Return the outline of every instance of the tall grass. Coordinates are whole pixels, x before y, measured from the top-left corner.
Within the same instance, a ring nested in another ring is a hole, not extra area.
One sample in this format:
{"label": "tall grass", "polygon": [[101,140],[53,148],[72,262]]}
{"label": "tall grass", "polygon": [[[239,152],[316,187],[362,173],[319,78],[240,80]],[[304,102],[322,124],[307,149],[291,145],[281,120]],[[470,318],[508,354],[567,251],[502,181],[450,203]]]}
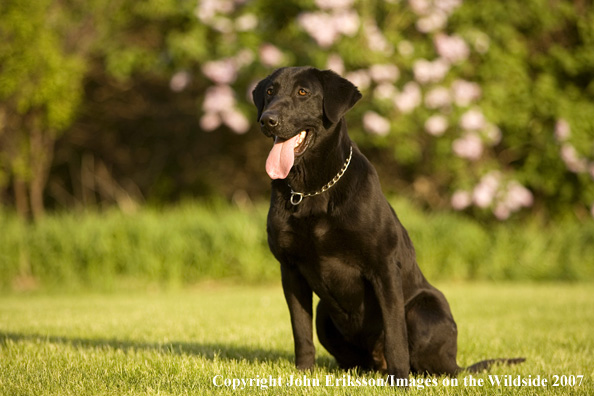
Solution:
{"label": "tall grass", "polygon": [[[266,239],[266,204],[260,204],[248,209],[241,209],[231,204],[211,203],[187,203],[166,209],[144,208],[133,214],[125,214],[119,211],[62,213],[51,215],[34,224],[23,223],[11,214],[0,212],[0,289],[29,288],[109,289],[153,285],[173,287],[191,284],[204,279],[232,279],[244,282],[265,282],[279,279],[278,265],[268,250]],[[425,213],[402,201],[395,201],[394,206],[415,244],[419,263],[429,280],[463,279],[471,280],[594,280],[594,222],[580,224],[569,222],[544,225],[535,220],[521,223],[483,224],[459,215],[450,213]]]}
{"label": "tall grass", "polygon": [[235,207],[210,204],[185,204],[174,208],[161,210],[146,208],[135,214],[124,214],[115,210],[102,213],[72,213],[49,216],[34,224],[25,224],[6,214],[0,218],[0,226],[4,232],[0,238],[0,281],[5,289],[28,280],[47,287],[94,288],[107,289],[122,286],[122,282],[128,285],[152,283],[173,286],[188,284],[204,279],[236,278],[250,282],[273,279],[278,272],[276,263],[270,255],[266,244],[264,224],[265,213],[263,208],[243,211]]}
{"label": "tall grass", "polygon": [[575,221],[561,221],[545,224],[538,219],[501,223],[481,223],[455,213],[426,213],[416,210],[402,201],[394,205],[401,220],[408,230],[416,248],[418,261],[426,275],[431,279],[495,280],[570,281],[588,281],[594,279],[594,221],[579,223]]}

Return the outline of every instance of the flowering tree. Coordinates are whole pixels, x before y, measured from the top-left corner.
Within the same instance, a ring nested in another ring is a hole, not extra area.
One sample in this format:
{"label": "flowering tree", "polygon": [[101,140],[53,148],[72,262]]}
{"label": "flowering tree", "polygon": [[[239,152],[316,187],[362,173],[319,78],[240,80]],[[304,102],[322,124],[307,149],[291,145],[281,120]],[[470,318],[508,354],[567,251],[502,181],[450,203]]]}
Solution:
{"label": "flowering tree", "polygon": [[[198,99],[200,128],[209,134],[224,128],[241,135],[256,127],[250,93],[255,83],[279,66],[306,65],[332,69],[357,85],[365,97],[349,114],[350,133],[362,148],[385,153],[394,166],[392,185],[411,185],[416,198],[432,207],[448,208],[503,220],[531,209],[543,213],[559,214],[572,210],[580,217],[594,216],[594,22],[594,9],[579,1],[516,0],[475,2],[456,0],[204,0],[90,1],[82,8],[66,2],[50,8],[46,0],[40,3],[52,13],[35,14],[35,24],[46,27],[51,42],[42,48],[59,47],[58,56],[40,56],[40,62],[29,62],[32,71],[46,64],[50,66],[48,90],[36,90],[35,80],[42,72],[25,73],[24,83],[16,86],[7,66],[21,55],[37,51],[33,45],[14,46],[12,35],[0,49],[0,58],[10,60],[0,65],[0,76],[10,83],[0,85],[0,188],[11,177],[7,170],[31,179],[31,171],[18,165],[29,162],[7,150],[9,139],[12,147],[26,147],[8,135],[5,118],[14,126],[29,118],[61,120],[43,133],[49,143],[71,123],[89,58],[117,80],[133,79],[138,72],[168,79],[172,92],[201,91]],[[28,107],[19,104],[48,92],[44,105]],[[78,40],[89,29],[92,39]],[[37,187],[37,201],[43,201]],[[37,179],[43,184],[43,171]]]}
{"label": "flowering tree", "polygon": [[[594,121],[593,89],[584,90],[579,81],[591,81],[594,62],[594,44],[586,39],[594,33],[591,22],[594,12],[569,2],[551,5],[543,0],[475,3],[458,0],[361,1],[349,0],[316,0],[312,2],[285,2],[229,0],[204,0],[198,2],[195,12],[198,21],[206,26],[216,48],[211,59],[201,65],[201,73],[212,82],[202,102],[201,127],[208,132],[224,125],[237,133],[245,133],[250,128],[248,99],[253,83],[276,67],[307,64],[336,71],[357,85],[367,98],[355,108],[350,120],[351,130],[361,146],[390,149],[399,168],[399,177],[411,180],[417,195],[430,205],[490,214],[503,221],[523,208],[539,207],[555,211],[559,203],[577,208],[594,208]],[[174,74],[170,84],[175,87],[182,71]],[[558,43],[553,34],[570,43],[566,47]]]}

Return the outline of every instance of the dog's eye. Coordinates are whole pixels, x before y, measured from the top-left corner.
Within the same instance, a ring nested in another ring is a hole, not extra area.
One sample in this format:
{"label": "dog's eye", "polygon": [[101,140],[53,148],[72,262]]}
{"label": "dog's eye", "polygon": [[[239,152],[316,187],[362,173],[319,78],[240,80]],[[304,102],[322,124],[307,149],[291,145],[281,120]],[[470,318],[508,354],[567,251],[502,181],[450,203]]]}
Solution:
{"label": "dog's eye", "polygon": [[268,88],[266,92],[269,96],[273,94],[273,90],[272,88]]}
{"label": "dog's eye", "polygon": [[302,88],[298,90],[298,95],[301,96],[305,96],[309,93],[304,89]]}

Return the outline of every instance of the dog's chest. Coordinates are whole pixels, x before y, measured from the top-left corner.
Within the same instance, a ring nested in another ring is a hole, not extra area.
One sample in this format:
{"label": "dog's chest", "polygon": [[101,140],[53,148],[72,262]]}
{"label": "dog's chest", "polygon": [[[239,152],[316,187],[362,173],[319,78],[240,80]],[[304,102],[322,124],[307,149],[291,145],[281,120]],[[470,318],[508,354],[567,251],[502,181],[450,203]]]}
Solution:
{"label": "dog's chest", "polygon": [[315,293],[321,298],[340,302],[340,306],[346,311],[356,310],[360,307],[365,286],[362,274],[362,265],[364,261],[352,240],[356,232],[343,227],[339,227],[330,220],[322,217],[313,221],[296,221],[285,223],[286,227],[273,228],[269,230],[271,248],[277,257],[282,257],[281,262],[290,263],[297,266]]}
{"label": "dog's chest", "polygon": [[[356,232],[345,227],[325,216],[304,219],[293,218],[289,221],[278,224],[272,223],[269,228],[269,242],[273,251],[278,251],[283,256],[293,259],[311,262],[329,261],[334,263],[334,260],[324,260],[329,258],[349,257],[353,259],[353,252],[350,252],[354,245],[347,242],[355,236]],[[331,268],[336,266],[332,263]]]}

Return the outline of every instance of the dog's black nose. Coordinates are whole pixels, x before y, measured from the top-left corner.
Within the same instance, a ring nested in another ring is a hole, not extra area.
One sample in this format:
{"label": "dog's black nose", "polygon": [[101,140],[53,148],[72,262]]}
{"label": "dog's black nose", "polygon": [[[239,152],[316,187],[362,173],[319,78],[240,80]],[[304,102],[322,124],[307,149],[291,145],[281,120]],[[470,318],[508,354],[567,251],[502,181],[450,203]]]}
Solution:
{"label": "dog's black nose", "polygon": [[260,120],[260,123],[262,127],[267,127],[272,128],[276,127],[279,123],[280,122],[280,118],[278,114],[269,112],[265,112],[262,116]]}

